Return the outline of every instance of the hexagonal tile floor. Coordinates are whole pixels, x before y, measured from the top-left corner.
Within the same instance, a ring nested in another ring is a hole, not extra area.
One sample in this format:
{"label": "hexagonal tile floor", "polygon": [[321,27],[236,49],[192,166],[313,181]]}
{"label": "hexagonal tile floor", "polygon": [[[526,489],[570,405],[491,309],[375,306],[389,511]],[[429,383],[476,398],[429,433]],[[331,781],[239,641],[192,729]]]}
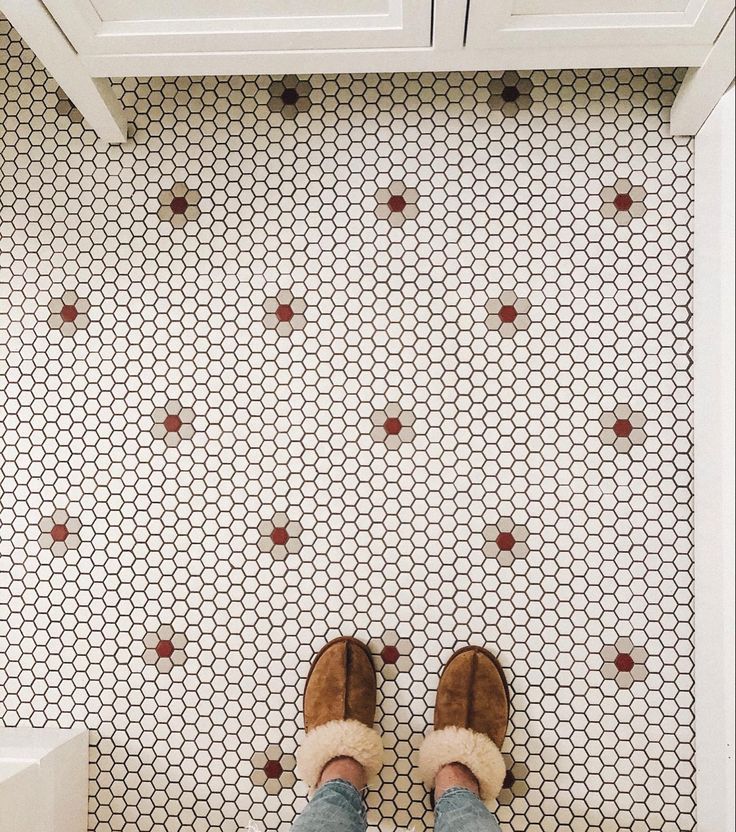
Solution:
{"label": "hexagonal tile floor", "polygon": [[7,24],[2,24],[0,78],[3,114],[0,250],[2,466],[0,578],[0,716],[5,725],[87,723],[93,733],[90,829],[96,832],[286,830],[307,797],[293,774],[303,680],[315,649],[341,632],[369,640],[380,671],[380,718],[390,755],[381,786],[369,794],[371,829],[431,829],[430,801],[414,775],[415,751],[429,723],[441,664],[459,644],[479,643],[498,651],[513,688],[513,726],[505,749],[510,773],[497,810],[504,829],[552,832],[694,830],[691,507],[691,147],[669,136],[668,111],[680,71],[333,77],[126,80],[115,85],[131,114],[132,137],[124,147],[103,147]]}

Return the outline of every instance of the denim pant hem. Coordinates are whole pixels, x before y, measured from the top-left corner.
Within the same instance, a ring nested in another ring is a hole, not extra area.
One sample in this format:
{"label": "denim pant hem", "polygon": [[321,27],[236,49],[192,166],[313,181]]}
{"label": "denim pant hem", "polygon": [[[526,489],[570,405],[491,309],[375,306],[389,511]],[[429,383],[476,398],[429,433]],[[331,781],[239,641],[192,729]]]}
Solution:
{"label": "denim pant hem", "polygon": [[[367,828],[366,810],[361,793],[349,782],[342,780],[334,780],[328,782],[316,791],[309,804],[293,826],[292,832],[364,832]],[[445,792],[437,803],[435,832],[501,832],[496,819],[474,792],[460,788],[452,788]]]}

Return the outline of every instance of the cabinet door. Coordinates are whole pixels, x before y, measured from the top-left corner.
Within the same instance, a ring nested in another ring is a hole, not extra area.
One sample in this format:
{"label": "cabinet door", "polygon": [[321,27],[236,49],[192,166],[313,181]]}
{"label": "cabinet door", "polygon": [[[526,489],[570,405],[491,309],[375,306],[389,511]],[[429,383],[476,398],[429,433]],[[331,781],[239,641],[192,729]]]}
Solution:
{"label": "cabinet door", "polygon": [[[466,45],[478,48],[495,46],[512,48],[521,47],[552,48],[580,47],[643,46],[712,44],[733,7],[731,0],[470,0]],[[589,66],[595,66],[593,50]]]}
{"label": "cabinet door", "polygon": [[77,51],[83,56],[236,53],[271,51],[350,49],[382,49],[429,46],[431,37],[432,0],[46,0],[46,5]]}

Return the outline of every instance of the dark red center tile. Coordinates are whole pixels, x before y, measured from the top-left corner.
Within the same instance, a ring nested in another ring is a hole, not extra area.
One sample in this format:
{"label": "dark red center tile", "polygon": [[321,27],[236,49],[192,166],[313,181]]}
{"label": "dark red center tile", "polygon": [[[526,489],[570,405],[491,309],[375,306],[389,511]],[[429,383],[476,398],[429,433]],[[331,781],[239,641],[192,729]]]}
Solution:
{"label": "dark red center tile", "polygon": [[400,195],[394,195],[389,198],[388,202],[388,206],[392,212],[396,213],[403,212],[406,206],[406,201],[404,197]]}
{"label": "dark red center tile", "polygon": [[614,423],[613,429],[616,436],[622,438],[628,438],[633,431],[633,427],[631,423],[628,419],[619,419]]}
{"label": "dark red center tile", "polygon": [[625,653],[620,653],[615,660],[615,666],[619,672],[631,672],[635,665],[634,661],[630,655]]}
{"label": "dark red center tile", "polygon": [[633,201],[630,195],[627,193],[625,194],[617,194],[614,200],[614,205],[618,211],[629,211],[633,204]]}
{"label": "dark red center tile", "polygon": [[396,417],[390,417],[385,420],[384,425],[385,432],[389,435],[398,435],[402,429],[402,425],[400,420]]}
{"label": "dark red center tile", "polygon": [[296,104],[299,99],[299,94],[295,88],[287,88],[282,92],[281,97],[282,102],[286,105],[292,105]]}
{"label": "dark red center tile", "polygon": [[276,314],[277,319],[281,322],[287,322],[291,321],[294,316],[294,312],[292,308],[289,304],[282,304],[277,307]]}
{"label": "dark red center tile", "polygon": [[173,655],[174,651],[174,647],[172,641],[167,639],[163,639],[158,642],[156,648],[156,652],[159,658],[169,658]]}
{"label": "dark red center tile", "polygon": [[75,306],[71,304],[67,304],[62,307],[61,312],[61,317],[64,322],[72,322],[78,317],[78,312]]}
{"label": "dark red center tile", "polygon": [[516,543],[515,539],[510,532],[501,532],[496,539],[496,543],[500,551],[511,551]]}
{"label": "dark red center tile", "polygon": [[383,648],[381,654],[381,658],[385,664],[393,665],[396,664],[400,656],[399,652],[396,646],[388,645]]}
{"label": "dark red center tile", "polygon": [[268,761],[263,768],[264,772],[269,779],[276,779],[280,778],[283,772],[283,768],[279,761]]}
{"label": "dark red center tile", "polygon": [[503,786],[504,789],[511,789],[516,782],[516,778],[511,770],[508,770],[504,779]]}
{"label": "dark red center tile", "polygon": [[502,92],[502,97],[505,102],[511,103],[517,100],[520,96],[520,92],[516,86],[505,86]]}
{"label": "dark red center tile", "polygon": [[169,432],[177,432],[181,429],[182,425],[182,420],[178,415],[174,414],[168,414],[164,420],[164,425],[165,429]]}
{"label": "dark red center tile", "polygon": [[55,524],[51,530],[51,536],[54,541],[58,542],[62,542],[66,540],[69,534],[69,532],[65,524]]}
{"label": "dark red center tile", "polygon": [[499,311],[498,315],[500,320],[504,323],[513,323],[516,318],[518,313],[513,305],[503,305]]}
{"label": "dark red center tile", "polygon": [[177,215],[181,215],[185,213],[188,207],[188,204],[186,198],[181,196],[177,196],[172,198],[170,205],[171,210],[173,214]]}
{"label": "dark red center tile", "polygon": [[289,539],[289,535],[285,527],[275,527],[272,532],[270,536],[273,544],[282,546],[286,544]]}

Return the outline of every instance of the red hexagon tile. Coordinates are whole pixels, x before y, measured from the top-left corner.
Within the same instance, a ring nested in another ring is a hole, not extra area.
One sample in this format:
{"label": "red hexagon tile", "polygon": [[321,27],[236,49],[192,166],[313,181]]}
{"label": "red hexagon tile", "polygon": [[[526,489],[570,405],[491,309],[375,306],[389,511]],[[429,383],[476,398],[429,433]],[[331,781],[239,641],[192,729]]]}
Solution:
{"label": "red hexagon tile", "polygon": [[399,674],[409,672],[412,666],[412,661],[411,657],[413,648],[410,640],[402,637],[395,631],[386,631],[380,640],[373,641],[369,644],[374,657],[374,663],[378,672],[385,678],[391,680],[396,679]]}

